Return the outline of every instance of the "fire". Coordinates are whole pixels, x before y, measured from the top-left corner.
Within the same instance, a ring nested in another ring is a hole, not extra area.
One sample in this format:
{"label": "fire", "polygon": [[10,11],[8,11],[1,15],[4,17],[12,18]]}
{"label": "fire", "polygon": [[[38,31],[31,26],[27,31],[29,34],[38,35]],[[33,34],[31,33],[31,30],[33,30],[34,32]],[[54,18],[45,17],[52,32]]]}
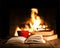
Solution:
{"label": "fire", "polygon": [[22,30],[17,26],[17,28],[16,28],[14,36],[18,36],[17,30],[18,31]]}
{"label": "fire", "polygon": [[43,20],[36,14],[38,14],[38,10],[36,8],[32,8],[31,11],[31,22],[29,23],[31,28],[34,30],[32,31],[38,31],[39,28],[40,30],[44,28],[45,27],[47,26],[43,25],[45,26],[40,25],[43,24]]}
{"label": "fire", "polygon": [[[36,8],[32,8],[31,11],[31,18],[30,19],[26,21],[25,28],[23,28],[23,30],[28,30],[30,32],[41,30],[45,30],[45,29],[47,26],[43,24],[43,20],[41,19],[42,18],[37,15],[38,13],[38,9]],[[18,30],[22,30],[21,28],[17,27],[14,35],[17,36],[19,35],[16,33]],[[28,26],[28,24],[29,24],[29,25]]]}

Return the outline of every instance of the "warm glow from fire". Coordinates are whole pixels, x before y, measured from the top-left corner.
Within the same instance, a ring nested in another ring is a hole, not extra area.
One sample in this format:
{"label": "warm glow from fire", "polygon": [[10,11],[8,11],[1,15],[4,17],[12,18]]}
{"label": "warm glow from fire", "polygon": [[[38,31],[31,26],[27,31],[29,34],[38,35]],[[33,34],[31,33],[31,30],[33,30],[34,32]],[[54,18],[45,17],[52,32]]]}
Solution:
{"label": "warm glow from fire", "polygon": [[[27,35],[40,34],[38,35],[43,35],[43,38],[47,41],[55,39],[57,39],[58,35],[56,35],[58,34],[54,35],[54,30],[51,30],[49,29],[47,24],[45,24],[45,23],[40,16],[36,15],[38,14],[38,9],[34,8],[32,8],[31,11],[31,15],[30,19],[25,22],[24,27],[19,28],[19,26],[17,26],[15,32],[14,36],[18,36],[18,32],[16,31],[26,31],[30,34]],[[44,39],[43,42],[45,43]],[[25,36],[25,33],[24,34]]]}
{"label": "warm glow from fire", "polygon": [[17,26],[17,28],[16,28],[14,36],[18,36],[17,30],[18,31],[22,30]]}
{"label": "warm glow from fire", "polygon": [[[43,20],[41,19],[42,18],[37,15],[38,13],[38,9],[34,8],[32,8],[31,11],[31,18],[28,20],[26,22],[25,28],[22,29],[26,30],[29,30],[27,31],[32,32],[40,30],[45,30],[46,27],[47,26],[43,24]],[[17,27],[15,32],[15,36],[18,36],[17,31],[20,30],[22,30],[18,27]],[[28,22],[29,25],[27,25]],[[41,24],[42,24],[42,25],[41,26]],[[30,26],[30,27],[29,28],[29,26]]]}
{"label": "warm glow from fire", "polygon": [[36,8],[32,8],[31,11],[31,19],[30,23],[29,23],[32,30],[35,31],[42,30],[46,30],[43,28],[47,28],[46,27],[43,23],[43,26],[41,25],[43,22],[43,20],[36,14],[38,14],[38,10]]}

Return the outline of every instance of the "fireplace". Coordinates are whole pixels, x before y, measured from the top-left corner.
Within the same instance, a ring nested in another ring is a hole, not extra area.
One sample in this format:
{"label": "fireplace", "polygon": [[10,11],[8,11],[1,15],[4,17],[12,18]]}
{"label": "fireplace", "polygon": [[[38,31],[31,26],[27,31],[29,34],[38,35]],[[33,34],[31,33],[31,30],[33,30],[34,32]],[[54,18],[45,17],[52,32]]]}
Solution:
{"label": "fireplace", "polygon": [[[15,32],[17,27],[24,27],[25,24],[27,20],[29,20],[31,16],[31,8],[23,8],[21,9],[11,9],[10,12],[10,22],[9,27],[10,25],[10,29],[9,33],[11,37],[14,36],[15,36]],[[55,33],[56,35],[56,19],[55,21],[56,15],[56,9],[55,8],[49,9],[51,8],[46,9],[48,8],[36,8],[38,9],[38,13],[39,17],[41,17],[43,21],[44,19],[45,24],[47,24],[49,28],[49,29],[54,30],[54,35]],[[53,31],[51,34],[49,33],[47,34],[50,34],[50,35],[53,34]],[[44,23],[43,22],[43,24],[44,24]],[[39,34],[39,33],[38,32],[38,34]],[[44,32],[44,34],[45,34],[45,33]]]}

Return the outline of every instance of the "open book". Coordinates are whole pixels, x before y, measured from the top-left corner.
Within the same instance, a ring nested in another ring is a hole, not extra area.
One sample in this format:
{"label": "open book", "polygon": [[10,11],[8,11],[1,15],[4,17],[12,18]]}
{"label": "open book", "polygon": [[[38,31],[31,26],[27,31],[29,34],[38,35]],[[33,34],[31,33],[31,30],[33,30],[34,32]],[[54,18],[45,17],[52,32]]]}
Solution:
{"label": "open book", "polygon": [[42,35],[30,35],[32,36],[28,37],[28,39],[26,39],[25,43],[45,43],[45,40],[44,40]]}
{"label": "open book", "polygon": [[42,36],[43,35],[32,35],[27,38],[23,37],[24,36],[13,37],[9,39],[6,43],[7,44],[11,44],[24,43],[45,43],[45,41]]}

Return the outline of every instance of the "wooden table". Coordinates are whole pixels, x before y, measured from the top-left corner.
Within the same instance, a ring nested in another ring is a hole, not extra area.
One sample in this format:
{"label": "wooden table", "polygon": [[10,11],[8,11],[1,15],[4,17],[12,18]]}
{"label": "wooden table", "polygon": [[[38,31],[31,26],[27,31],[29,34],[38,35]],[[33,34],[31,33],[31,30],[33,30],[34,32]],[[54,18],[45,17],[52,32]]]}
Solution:
{"label": "wooden table", "polygon": [[4,48],[60,48],[60,39],[57,39],[49,41],[44,44],[41,43],[37,44],[18,44],[20,43],[14,44],[6,44],[5,43]]}

